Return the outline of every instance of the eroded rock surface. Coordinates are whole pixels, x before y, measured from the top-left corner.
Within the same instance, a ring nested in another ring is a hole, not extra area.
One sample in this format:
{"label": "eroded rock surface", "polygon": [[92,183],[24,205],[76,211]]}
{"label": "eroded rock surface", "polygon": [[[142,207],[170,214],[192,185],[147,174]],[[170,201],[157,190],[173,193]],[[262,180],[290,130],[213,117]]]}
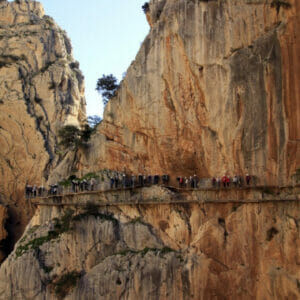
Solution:
{"label": "eroded rock surface", "polygon": [[[300,277],[300,261],[299,250],[300,242],[299,221],[300,203],[295,201],[283,201],[279,203],[233,204],[216,203],[206,204],[170,204],[120,206],[98,209],[90,207],[70,211],[59,208],[43,207],[38,209],[22,238],[17,244],[14,251],[3,264],[0,271],[0,299],[56,299],[64,295],[68,299],[254,299],[298,299],[300,295],[299,285]],[[72,278],[72,285],[62,284],[62,278]],[[31,274],[27,278],[24,274]]]}
{"label": "eroded rock surface", "polygon": [[[62,159],[57,148],[57,131],[64,124],[80,124],[85,117],[85,106],[83,77],[78,68],[78,63],[73,60],[71,45],[66,33],[59,28],[50,17],[45,15],[41,4],[31,1],[23,1],[13,2],[1,1],[0,6],[0,146],[0,201],[9,205],[9,212],[11,216],[9,226],[10,232],[18,237],[32,215],[32,211],[24,196],[24,190],[26,182],[30,184],[45,185],[51,169],[59,164]],[[69,166],[65,165],[66,173]]]}
{"label": "eroded rock surface", "polygon": [[7,237],[7,232],[5,228],[5,224],[8,217],[7,210],[7,208],[1,205],[0,206],[0,263],[2,262],[6,255],[6,253],[4,247],[4,241]]}
{"label": "eroded rock surface", "polygon": [[289,5],[272,4],[272,0],[211,1],[153,0],[150,4],[150,11],[147,16],[151,29],[134,61],[129,68],[117,96],[108,103],[102,123],[99,127],[98,134],[89,153],[82,158],[80,168],[86,170],[108,167],[112,169],[151,173],[168,173],[174,175],[190,175],[196,171],[200,177],[221,176],[226,172],[230,174],[244,174],[248,172],[257,176],[261,183],[287,184],[300,164],[300,131],[299,66],[300,38],[298,33],[300,29],[300,3],[296,0],[289,0]]}

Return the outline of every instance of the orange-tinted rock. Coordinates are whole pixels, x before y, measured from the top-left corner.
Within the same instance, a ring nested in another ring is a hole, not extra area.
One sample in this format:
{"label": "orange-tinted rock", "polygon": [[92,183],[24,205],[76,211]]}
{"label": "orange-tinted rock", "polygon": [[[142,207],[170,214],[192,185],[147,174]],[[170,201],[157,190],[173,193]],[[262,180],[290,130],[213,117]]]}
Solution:
{"label": "orange-tinted rock", "polygon": [[85,107],[83,77],[78,69],[78,64],[72,58],[72,51],[69,39],[50,17],[45,16],[41,4],[31,1],[17,1],[13,2],[1,1],[0,7],[0,105],[0,202],[8,205],[10,218],[8,229],[11,235],[11,241],[19,237],[32,215],[33,210],[28,201],[25,200],[25,184],[35,185],[45,185],[51,170],[61,163],[63,153],[59,153],[57,138],[57,130],[65,124],[79,125],[85,117]]}
{"label": "orange-tinted rock", "polygon": [[281,7],[277,13],[276,8],[271,6],[271,1],[169,1],[151,1],[147,18],[151,21],[151,29],[134,61],[129,68],[117,96],[108,103],[102,124],[98,128],[98,134],[94,139],[94,143],[87,155],[82,157],[78,167],[83,172],[104,168],[149,173],[168,173],[172,175],[190,175],[195,172],[202,177],[230,174],[244,174],[248,172],[257,176],[260,183],[273,183],[286,184],[300,165],[299,144],[299,47],[299,2],[292,0],[290,8]]}

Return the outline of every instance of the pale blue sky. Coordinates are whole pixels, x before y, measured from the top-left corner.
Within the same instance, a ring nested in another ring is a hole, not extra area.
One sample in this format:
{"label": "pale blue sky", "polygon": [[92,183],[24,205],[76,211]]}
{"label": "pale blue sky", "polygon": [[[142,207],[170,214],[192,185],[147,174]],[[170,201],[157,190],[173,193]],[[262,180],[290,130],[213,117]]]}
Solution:
{"label": "pale blue sky", "polygon": [[73,45],[73,57],[80,62],[80,67],[85,77],[86,94],[87,104],[87,115],[102,115],[103,111],[101,96],[95,90],[97,79],[104,74],[113,74],[120,80],[139,50],[141,44],[149,31],[149,26],[141,7],[147,0],[90,0],[86,1],[74,0],[40,0],[44,7],[46,14],[54,18],[60,27],[66,31]]}

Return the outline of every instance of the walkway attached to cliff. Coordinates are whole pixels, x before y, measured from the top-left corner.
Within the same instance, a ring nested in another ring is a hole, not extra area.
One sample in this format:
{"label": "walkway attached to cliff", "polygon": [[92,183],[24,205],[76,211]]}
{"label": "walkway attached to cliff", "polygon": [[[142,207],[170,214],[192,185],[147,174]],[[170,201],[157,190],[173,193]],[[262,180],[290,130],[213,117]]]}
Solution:
{"label": "walkway attached to cliff", "polygon": [[191,189],[179,189],[174,187],[157,185],[157,186],[120,189],[114,189],[102,191],[89,191],[59,195],[53,195],[45,197],[35,198],[30,199],[32,204],[40,206],[85,206],[90,204],[100,206],[110,206],[133,205],[141,204],[145,205],[166,204],[201,203],[256,203],[286,201],[300,201],[300,185],[283,187],[267,186],[255,186],[236,188],[223,188],[219,189],[213,188]]}

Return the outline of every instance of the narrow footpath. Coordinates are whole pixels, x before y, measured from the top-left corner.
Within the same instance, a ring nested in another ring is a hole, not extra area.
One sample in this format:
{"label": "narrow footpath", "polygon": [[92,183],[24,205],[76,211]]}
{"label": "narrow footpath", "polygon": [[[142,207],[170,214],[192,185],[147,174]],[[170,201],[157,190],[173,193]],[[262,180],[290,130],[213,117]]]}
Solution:
{"label": "narrow footpath", "polygon": [[205,203],[254,203],[267,202],[290,201],[300,201],[300,185],[280,187],[272,186],[249,186],[238,188],[210,188],[188,189],[181,189],[170,186],[158,186],[129,188],[121,189],[114,189],[99,191],[86,191],[75,193],[70,193],[62,195],[52,195],[45,197],[41,197],[31,198],[30,200],[33,205],[42,206],[85,206],[89,204],[100,206],[112,206],[146,204],[150,205],[161,204]]}

